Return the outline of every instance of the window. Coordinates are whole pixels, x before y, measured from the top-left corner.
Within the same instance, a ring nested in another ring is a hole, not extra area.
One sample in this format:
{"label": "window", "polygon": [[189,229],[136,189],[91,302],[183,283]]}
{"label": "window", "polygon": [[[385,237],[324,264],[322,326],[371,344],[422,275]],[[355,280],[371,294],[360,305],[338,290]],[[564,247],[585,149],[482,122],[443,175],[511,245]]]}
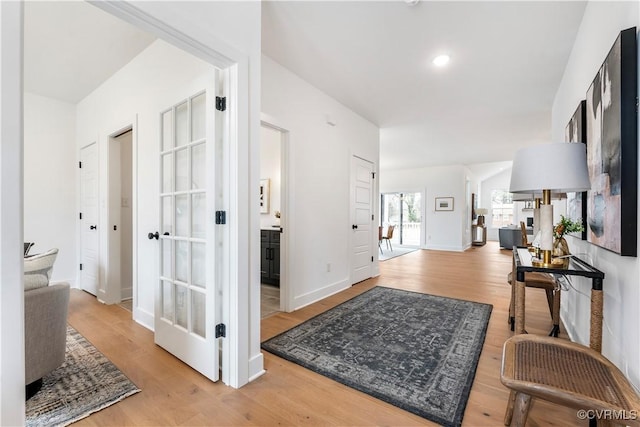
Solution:
{"label": "window", "polygon": [[505,190],[493,190],[491,194],[491,203],[492,227],[497,228],[503,227],[513,223],[513,205],[512,194]]}

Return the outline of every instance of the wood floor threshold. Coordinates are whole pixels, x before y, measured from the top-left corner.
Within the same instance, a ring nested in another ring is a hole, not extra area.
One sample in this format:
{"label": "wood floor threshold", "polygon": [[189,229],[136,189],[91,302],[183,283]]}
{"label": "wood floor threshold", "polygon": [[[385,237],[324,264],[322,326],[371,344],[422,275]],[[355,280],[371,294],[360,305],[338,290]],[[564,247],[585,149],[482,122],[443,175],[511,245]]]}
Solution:
{"label": "wood floor threshold", "polygon": [[[132,320],[130,312],[117,305],[103,305],[90,295],[73,289],[69,309],[69,323],[90,341],[130,378],[143,391],[74,424],[81,426],[361,426],[379,425],[400,426],[430,426],[434,423],[355,390],[266,352],[264,356],[266,373],[255,381],[239,389],[230,388],[219,382],[214,384],[153,343],[153,333]],[[265,340],[378,285],[492,304],[493,308],[483,349],[463,420],[463,426],[502,426],[509,393],[499,380],[502,345],[512,333],[507,322],[510,290],[506,277],[511,267],[511,252],[499,249],[497,242],[488,242],[486,246],[472,248],[464,252],[449,252],[420,250],[380,263],[380,276],[360,283],[344,291],[292,313],[277,313],[261,321],[261,338]],[[560,426],[587,425],[577,419],[575,410],[537,400],[531,408],[527,426]],[[552,326],[544,291],[527,288],[526,326],[529,333],[547,334]],[[568,339],[565,330],[561,327],[561,338]]]}

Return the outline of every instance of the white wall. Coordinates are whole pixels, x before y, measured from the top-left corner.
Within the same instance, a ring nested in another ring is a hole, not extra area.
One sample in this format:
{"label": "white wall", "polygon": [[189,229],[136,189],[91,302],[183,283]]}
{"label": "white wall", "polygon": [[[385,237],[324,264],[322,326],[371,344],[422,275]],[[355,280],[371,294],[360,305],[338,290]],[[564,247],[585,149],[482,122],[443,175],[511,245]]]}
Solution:
{"label": "white wall", "polygon": [[[272,123],[289,130],[289,176],[285,178],[289,185],[288,229],[283,238],[288,238],[290,258],[287,264],[289,275],[291,309],[299,308],[350,286],[350,257],[349,253],[351,224],[350,201],[350,173],[351,157],[355,155],[373,162],[374,170],[378,170],[379,150],[379,132],[378,128],[301,79],[269,58],[262,56],[262,113],[278,123]],[[372,233],[372,249],[377,247],[377,233]],[[373,212],[377,215],[379,202],[374,197]],[[335,126],[327,125],[327,114],[335,121]],[[378,194],[377,179],[374,183],[374,194]],[[374,264],[373,275],[377,274],[377,260]],[[331,264],[331,271],[327,271],[327,264]]]}
{"label": "white wall", "polygon": [[76,205],[76,174],[77,168],[76,152],[73,142],[75,138],[75,106],[67,103],[33,94],[25,93],[24,98],[24,240],[36,243],[31,250],[31,254],[44,252],[52,248],[58,248],[59,252],[52,273],[51,281],[65,281],[74,286],[78,267],[75,236],[75,230],[78,213]]}
{"label": "white wall", "polygon": [[[640,263],[637,257],[622,257],[581,240],[569,236],[568,241],[572,253],[584,255],[597,268],[605,273],[604,288],[603,354],[612,361],[623,371],[636,387],[640,388],[640,313]],[[553,104],[552,115],[552,135],[554,140],[563,142],[565,127],[580,101],[585,98],[587,90],[620,31],[627,28],[640,25],[640,11],[638,2],[588,2],[573,49]],[[572,281],[575,289],[563,293],[561,317],[573,340],[589,345],[590,280],[576,280]]]}
{"label": "white wall", "polygon": [[[468,206],[470,199],[466,193],[466,179],[470,178],[465,167],[458,165],[451,166],[385,171],[380,174],[380,193],[399,192],[421,192],[423,196],[423,248],[441,250],[460,251],[464,250],[469,246],[470,238],[470,213],[467,217]],[[454,211],[435,211],[435,197],[454,197]]]}
{"label": "white wall", "polygon": [[269,213],[260,213],[260,229],[272,229],[274,225],[279,225],[281,221],[274,216],[276,211],[281,211],[281,132],[265,126],[261,126],[260,179],[270,179],[270,194]]}

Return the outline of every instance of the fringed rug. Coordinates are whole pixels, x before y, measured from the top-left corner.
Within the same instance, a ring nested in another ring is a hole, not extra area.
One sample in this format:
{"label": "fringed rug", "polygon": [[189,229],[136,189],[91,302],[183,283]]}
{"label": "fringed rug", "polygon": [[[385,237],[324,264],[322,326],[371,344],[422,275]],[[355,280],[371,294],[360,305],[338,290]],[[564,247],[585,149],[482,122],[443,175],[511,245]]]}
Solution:
{"label": "fringed rug", "polygon": [[34,396],[26,402],[26,426],[66,426],[140,391],[123,373],[79,333],[69,325],[67,331],[66,359],[62,366],[43,378],[43,385],[41,390]]}
{"label": "fringed rug", "polygon": [[460,426],[484,341],[492,306],[478,303],[382,287],[376,287],[263,343],[263,349],[361,391],[444,426]]}

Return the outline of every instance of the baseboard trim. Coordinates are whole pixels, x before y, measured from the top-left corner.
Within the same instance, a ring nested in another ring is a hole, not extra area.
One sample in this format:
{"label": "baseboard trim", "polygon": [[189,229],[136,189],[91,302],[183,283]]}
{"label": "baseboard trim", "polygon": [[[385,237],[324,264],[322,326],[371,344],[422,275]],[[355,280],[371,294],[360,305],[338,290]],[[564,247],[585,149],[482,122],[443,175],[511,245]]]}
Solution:
{"label": "baseboard trim", "polygon": [[293,310],[297,310],[320,300],[337,293],[349,288],[351,286],[348,281],[345,279],[308,293],[298,296],[294,297],[293,301],[294,305]]}
{"label": "baseboard trim", "polygon": [[150,313],[145,310],[135,307],[133,307],[133,320],[149,330],[154,331],[154,314]]}
{"label": "baseboard trim", "polygon": [[264,368],[264,357],[261,352],[253,357],[249,361],[249,375],[248,382],[251,382],[258,378],[266,373],[266,371]]}

